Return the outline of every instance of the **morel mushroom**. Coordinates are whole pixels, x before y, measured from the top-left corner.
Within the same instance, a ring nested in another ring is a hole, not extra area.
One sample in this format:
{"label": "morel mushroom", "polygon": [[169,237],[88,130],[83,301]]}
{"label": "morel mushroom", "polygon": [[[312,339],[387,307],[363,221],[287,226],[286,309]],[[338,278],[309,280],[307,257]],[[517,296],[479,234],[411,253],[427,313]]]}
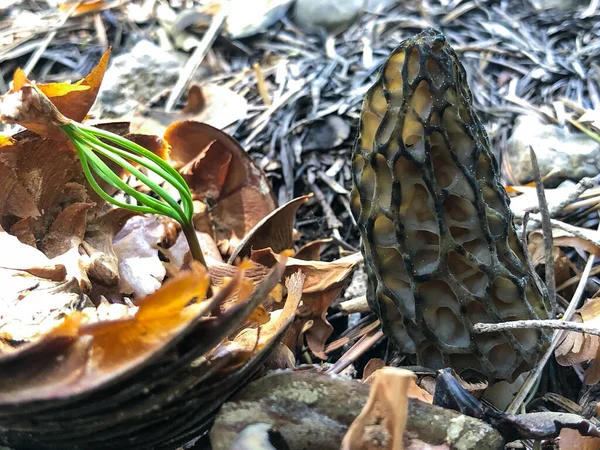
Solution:
{"label": "morel mushroom", "polygon": [[545,319],[549,317],[548,295],[539,289],[526,262],[523,249],[516,233],[507,195],[500,181],[496,160],[490,150],[488,137],[474,110],[464,68],[442,34],[434,30],[426,30],[415,37],[402,42],[385,63],[374,86],[368,92],[363,103],[359,132],[352,159],[354,183],[352,206],[362,237],[362,248],[369,280],[368,299],[371,307],[381,319],[385,333],[405,355],[416,355],[416,363],[433,368],[452,367],[461,375],[510,380],[532,368],[549,342],[549,333],[541,330],[517,330],[473,335],[472,325],[481,322],[495,323],[523,319]]}

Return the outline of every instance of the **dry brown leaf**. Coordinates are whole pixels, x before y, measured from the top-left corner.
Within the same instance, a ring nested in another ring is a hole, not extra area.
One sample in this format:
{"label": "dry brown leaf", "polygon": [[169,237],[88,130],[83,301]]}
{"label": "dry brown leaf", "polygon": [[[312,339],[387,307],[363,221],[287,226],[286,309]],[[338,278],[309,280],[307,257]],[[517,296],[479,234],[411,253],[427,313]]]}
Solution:
{"label": "dry brown leaf", "polygon": [[[570,247],[582,249],[597,256],[600,256],[600,248],[595,244],[600,242],[600,231],[576,227],[582,234],[585,238],[577,236],[563,230],[557,229],[552,229],[553,241],[554,247]],[[540,230],[535,230],[530,233],[529,238],[528,250],[531,256],[532,262],[536,265],[543,260],[543,232]]]}
{"label": "dry brown leaf", "polygon": [[[302,303],[295,323],[285,341],[289,343],[296,342],[298,333],[304,331],[309,348],[318,358],[327,359],[324,352],[325,344],[334,329],[326,319],[327,310],[338,296],[344,282],[354,269],[356,265],[362,261],[362,256],[359,252],[330,262],[314,261],[307,261],[287,257],[286,270],[287,275],[300,271],[306,276],[303,292]],[[284,256],[275,254],[270,248],[252,252],[251,259],[264,267],[271,267]]]}
{"label": "dry brown leaf", "polygon": [[563,230],[555,229],[552,230],[553,238],[553,245],[556,246],[579,248],[597,256],[600,256],[600,248],[597,244],[600,240],[600,233],[598,230],[594,230],[578,227],[577,226],[578,231],[585,237],[576,236]]}
{"label": "dry brown leaf", "polygon": [[[38,217],[40,213],[31,195],[25,188],[18,179],[14,169],[10,167],[5,163],[0,160],[0,219],[7,215],[12,215],[21,218],[34,217]],[[19,146],[15,143],[11,143],[9,153]],[[0,159],[6,147],[0,147]]]}
{"label": "dry brown leaf", "polygon": [[85,233],[85,237],[82,243],[83,251],[86,257],[85,262],[85,268],[90,278],[106,287],[113,287],[118,285],[119,281],[119,273],[118,258],[114,250],[113,239],[127,221],[129,219],[134,216],[139,215],[139,213],[119,208],[113,208],[87,225]]}
{"label": "dry brown leaf", "polygon": [[[433,405],[433,395],[418,385],[415,377],[409,381],[407,391],[407,396]],[[382,360],[377,358],[373,358],[367,364],[363,372],[363,383],[371,384],[377,375],[378,371],[386,367]]]}
{"label": "dry brown leaf", "polygon": [[558,439],[558,450],[600,450],[600,438],[586,437],[581,436],[577,430],[563,428],[560,432]]}
{"label": "dry brown leaf", "polygon": [[260,349],[278,333],[279,333],[285,324],[290,322],[295,314],[301,299],[304,280],[304,276],[300,272],[296,272],[286,279],[285,283],[288,293],[283,309],[276,311],[270,313],[269,321],[263,325],[257,328],[249,328],[239,333],[232,341],[241,348],[247,351],[251,350],[255,348]]}
{"label": "dry brown leaf", "polygon": [[359,415],[353,422],[344,438],[341,446],[341,450],[402,450],[404,446],[404,432],[408,415],[408,398],[407,394],[410,384],[417,377],[412,371],[387,367],[377,371],[367,402]]}
{"label": "dry brown leaf", "polygon": [[[181,168],[188,165],[183,175],[189,185],[195,199],[209,203],[212,227],[215,231],[215,238],[223,254],[229,254],[241,239],[266,216],[275,209],[275,201],[267,177],[233,138],[221,131],[208,125],[192,121],[183,121],[172,124],[166,131],[164,137],[171,147],[169,159]],[[208,195],[217,197],[207,201]]]}
{"label": "dry brown leaf", "polygon": [[[322,292],[334,287],[340,286],[344,282],[354,269],[362,260],[362,254],[358,252],[330,262],[318,261],[307,261],[294,258],[287,258],[287,270],[290,274],[300,269],[306,276],[306,281],[304,287],[304,293]],[[261,250],[253,251],[251,257],[252,260],[268,267],[273,266],[281,257],[268,248]]]}
{"label": "dry brown leaf", "polygon": [[207,124],[216,128],[222,129],[246,117],[248,110],[248,103],[244,97],[223,86],[212,84],[200,86],[192,84],[189,89],[186,106],[180,111],[169,112],[156,108],[152,108],[141,112],[140,116],[135,117],[132,121],[132,130],[138,133],[163,134],[168,127],[175,122],[185,120],[193,120]]}
{"label": "dry brown leaf", "polygon": [[48,233],[42,239],[39,247],[42,252],[51,259],[65,253],[72,248],[77,248],[83,240],[85,234],[87,222],[87,211],[95,205],[92,203],[75,203],[68,206],[61,212],[58,215],[52,224]]}
{"label": "dry brown leaf", "polygon": [[64,281],[66,274],[66,270],[64,265],[54,263],[45,255],[37,249],[21,242],[15,237],[4,231],[0,231],[0,262],[0,268],[26,272],[37,277],[44,278],[55,281]]}
{"label": "dry brown leaf", "polygon": [[10,234],[18,238],[20,242],[24,243],[32,247],[37,248],[37,244],[35,236],[33,230],[33,225],[31,216],[17,221],[10,229]]}
{"label": "dry brown leaf", "polygon": [[47,227],[62,209],[60,205],[63,201],[62,192],[67,182],[77,179],[82,176],[79,164],[74,153],[65,146],[40,137],[30,132],[22,132],[14,136],[18,151],[14,154],[12,149],[0,148],[0,156],[5,150],[11,152],[10,158],[14,160],[12,167],[18,180],[30,195],[34,203],[33,206],[43,215],[35,222],[34,228],[37,239],[41,238],[45,232]]}
{"label": "dry brown leaf", "polygon": [[[189,271],[183,272],[177,277],[166,282],[157,292],[138,301],[139,307],[134,317],[85,325],[82,313],[75,312],[66,318],[62,325],[48,335],[49,342],[42,341],[9,358],[0,359],[3,374],[21,373],[23,380],[16,385],[9,375],[0,377],[0,403],[58,398],[89,390],[126,373],[150,360],[168,342],[181,333],[197,318],[210,310],[213,302],[196,303],[186,307],[193,298],[203,301],[209,282],[208,273],[198,263]],[[41,358],[32,366],[30,356],[46,351],[49,360]],[[58,336],[68,337],[58,345],[53,341]],[[44,344],[52,344],[51,349],[44,350]]]}
{"label": "dry brown leaf", "polygon": [[306,195],[290,201],[263,218],[243,239],[231,255],[228,262],[232,265],[238,257],[246,257],[250,256],[253,250],[263,249],[269,247],[273,252],[278,253],[291,248],[293,246],[294,234],[293,224],[298,208],[303,204],[307,202],[311,195]]}
{"label": "dry brown leaf", "polygon": [[322,245],[329,243],[333,241],[330,237],[325,239],[320,239],[309,242],[303,246],[297,251],[293,257],[297,259],[312,261],[319,261]]}
{"label": "dry brown leaf", "polygon": [[374,375],[376,371],[384,367],[385,363],[379,358],[373,358],[368,361],[363,370],[363,377],[361,381],[368,384],[371,384],[374,378]]}
{"label": "dry brown leaf", "polygon": [[[0,295],[0,356],[17,351],[25,344],[38,341],[43,334],[51,330],[61,323],[65,315],[73,312],[84,306],[92,306],[91,303],[87,305],[76,280],[64,282],[59,282],[31,275],[25,272],[0,268],[0,284],[2,288]],[[8,345],[2,345],[3,340],[9,340]]]}
{"label": "dry brown leaf", "polygon": [[323,360],[327,359],[327,355],[324,352],[326,342],[333,331],[333,326],[327,321],[326,317],[328,309],[341,292],[341,287],[335,287],[330,289],[318,292],[308,293],[303,294],[301,307],[298,313],[298,320],[302,321],[305,323],[310,323],[310,327],[304,328],[307,344],[314,355]]}
{"label": "dry brown leaf", "polygon": [[118,260],[120,281],[119,286],[120,293],[133,294],[137,297],[151,294],[159,288],[166,274],[166,270],[159,257],[158,243],[162,241],[164,230],[160,219],[154,216],[134,216],[129,219],[115,237],[113,241],[113,247]]}
{"label": "dry brown leaf", "polygon": [[97,65],[84,79],[72,84],[68,83],[33,84],[21,69],[16,69],[13,81],[13,88],[6,94],[0,98],[0,115],[5,122],[17,123],[42,136],[51,138],[56,141],[66,143],[68,139],[57,127],[60,123],[57,118],[54,108],[65,117],[80,122],[84,119],[95,100],[109,61],[110,51],[106,51]]}
{"label": "dry brown leaf", "polygon": [[[188,242],[183,233],[180,233],[175,242],[171,247],[165,248],[161,248],[160,252],[164,254],[169,261],[165,264],[169,274],[177,273],[182,268],[192,259]],[[209,234],[197,231],[196,234],[205,259],[218,262],[223,263],[222,257],[216,244]]]}
{"label": "dry brown leaf", "polygon": [[[589,366],[585,373],[585,382],[590,385],[600,382],[600,368],[598,362],[598,358],[600,358],[600,337],[598,336],[569,331],[564,333],[562,340],[558,344],[555,351],[555,356],[558,363],[565,366],[582,363],[593,360]],[[595,326],[600,329],[600,298],[589,299],[574,315],[571,321],[584,323],[589,326]]]}

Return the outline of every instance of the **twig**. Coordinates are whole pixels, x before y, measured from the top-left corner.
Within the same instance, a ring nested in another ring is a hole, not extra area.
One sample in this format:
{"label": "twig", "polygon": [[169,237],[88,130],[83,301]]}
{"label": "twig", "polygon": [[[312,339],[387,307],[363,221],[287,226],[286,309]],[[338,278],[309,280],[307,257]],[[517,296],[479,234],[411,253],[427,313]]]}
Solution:
{"label": "twig", "polygon": [[272,102],[270,97],[268,88],[259,63],[257,61],[253,66],[254,71],[256,78],[257,84],[257,88],[258,92],[262,99],[265,105],[270,106]]}
{"label": "twig", "polygon": [[67,21],[73,14],[77,8],[82,2],[84,0],[78,0],[69,8],[57,24],[55,29],[47,34],[46,38],[42,40],[37,49],[30,58],[25,66],[23,70],[27,76],[29,75],[47,48],[50,43],[54,38],[59,30]]}
{"label": "twig", "polygon": [[600,331],[597,327],[591,326],[577,322],[569,322],[561,320],[517,320],[513,321],[500,323],[478,323],[473,326],[473,332],[478,334],[517,329],[552,329],[573,331],[593,335],[600,336]]}
{"label": "twig", "polygon": [[357,342],[337,361],[325,372],[331,375],[338,374],[352,363],[361,355],[373,346],[384,336],[383,332],[380,330],[364,336]]}
{"label": "twig", "polygon": [[342,227],[342,223],[337,217],[330,205],[328,201],[326,200],[325,195],[317,185],[313,182],[309,176],[304,177],[306,185],[309,185],[320,205],[322,209],[326,219],[327,223],[329,229],[338,229]]}
{"label": "twig", "polygon": [[[564,331],[557,330],[554,334],[550,345],[546,352],[542,357],[533,371],[528,376],[515,397],[506,410],[507,413],[515,414],[519,409],[521,405],[532,389],[536,384],[550,357],[554,352],[556,346],[563,335]],[[594,255],[590,255],[580,281],[568,307],[563,317],[565,321],[570,320],[575,311],[578,306],[585,289],[586,284],[595,259]]]}
{"label": "twig", "polygon": [[549,301],[550,301],[551,309],[550,317],[555,319],[557,310],[556,299],[556,289],[554,269],[553,246],[552,228],[550,220],[550,215],[538,164],[537,158],[532,147],[529,145],[529,150],[536,187],[539,207],[542,218],[542,230],[544,234],[545,266],[545,279]]}
{"label": "twig", "polygon": [[341,312],[347,315],[355,313],[365,313],[371,311],[367,301],[366,294],[340,303],[338,306]]}
{"label": "twig", "polygon": [[193,75],[197,70],[220,31],[227,17],[226,5],[223,5],[217,15],[215,15],[210,26],[204,35],[202,39],[186,63],[166,103],[165,112],[171,112],[174,108],[183,91],[184,91]]}
{"label": "twig", "polygon": [[575,200],[579,198],[584,192],[593,187],[595,183],[594,179],[585,177],[579,181],[579,182],[573,189],[565,198],[558,203],[550,206],[549,209],[550,216],[553,217],[561,211],[572,204]]}
{"label": "twig", "polygon": [[[554,219],[549,219],[553,229],[554,228],[560,229],[580,238],[592,243],[593,244],[598,247],[600,247],[600,238],[596,239],[593,238],[589,235],[585,234],[582,230],[592,233],[595,231],[589,229],[585,229]],[[540,213],[529,214],[529,220],[533,222],[542,223],[542,217]],[[522,219],[523,215],[515,213],[515,218]]]}

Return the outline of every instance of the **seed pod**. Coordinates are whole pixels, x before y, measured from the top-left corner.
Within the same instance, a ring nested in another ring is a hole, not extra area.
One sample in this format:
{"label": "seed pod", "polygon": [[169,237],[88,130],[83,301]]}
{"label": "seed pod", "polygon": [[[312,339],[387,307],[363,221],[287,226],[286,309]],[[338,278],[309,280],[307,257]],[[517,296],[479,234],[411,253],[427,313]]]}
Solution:
{"label": "seed pod", "polygon": [[500,181],[496,160],[490,150],[488,137],[474,110],[464,68],[442,34],[434,30],[426,30],[415,37],[402,42],[385,63],[374,86],[366,94],[362,109],[359,132],[352,159],[354,184],[352,208],[362,236],[362,247],[369,281],[368,301],[380,318],[386,335],[407,355],[416,355],[416,362],[431,368],[453,367],[460,375],[510,380],[532,368],[549,342],[549,333],[541,330],[519,330],[473,335],[472,324],[483,322],[494,323],[523,319],[545,319],[549,317],[548,295],[539,289],[526,262],[522,246],[515,230],[508,197]]}

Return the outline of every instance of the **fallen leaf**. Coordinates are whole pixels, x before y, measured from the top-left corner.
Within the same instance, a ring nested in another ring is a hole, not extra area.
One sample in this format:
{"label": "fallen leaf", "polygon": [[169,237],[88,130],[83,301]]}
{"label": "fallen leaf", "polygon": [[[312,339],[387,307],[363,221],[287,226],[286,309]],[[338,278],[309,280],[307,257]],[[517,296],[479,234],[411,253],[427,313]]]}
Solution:
{"label": "fallen leaf", "polygon": [[581,436],[581,434],[576,430],[563,428],[560,432],[558,439],[558,450],[600,450],[600,438],[588,437]]}
{"label": "fallen leaf", "polygon": [[[100,322],[89,324],[82,323],[78,328],[75,341],[66,349],[57,349],[64,355],[59,364],[44,367],[44,362],[40,361],[41,370],[37,379],[30,379],[18,386],[10,387],[10,378],[0,378],[0,403],[48,398],[55,398],[90,389],[118,376],[120,376],[150,360],[167,342],[182,332],[196,318],[208,312],[212,302],[203,302],[209,282],[206,272],[200,265],[194,265],[192,270],[183,272],[177,277],[168,281],[155,293],[139,300],[137,313],[133,317],[117,320]],[[195,298],[201,302],[186,308],[190,301]],[[77,321],[81,313],[76,312],[73,320]],[[17,363],[11,371],[17,368]]]}
{"label": "fallen leaf", "polygon": [[139,213],[119,208],[113,208],[101,216],[90,222],[86,227],[84,239],[82,243],[83,251],[86,256],[85,264],[85,268],[90,278],[106,287],[118,286],[119,281],[119,264],[118,257],[114,249],[113,240],[116,234],[121,230],[123,226],[131,217],[139,215]]}
{"label": "fallen leaf", "polygon": [[80,122],[84,119],[95,100],[109,61],[110,51],[106,51],[102,56],[97,66],[83,79],[75,83],[32,84],[20,69],[15,70],[12,89],[0,98],[0,108],[2,120],[17,123],[42,136],[51,138],[59,142],[68,142],[67,138],[57,127],[58,123],[52,106],[66,118]]}
{"label": "fallen leaf", "polygon": [[[294,258],[287,258],[286,269],[290,274],[300,269],[306,275],[306,281],[304,285],[304,293],[321,292],[341,285],[353,271],[357,264],[361,263],[363,259],[361,252],[357,252],[330,262],[320,261],[307,261]],[[270,267],[274,265],[281,257],[268,248],[252,252],[251,259],[256,262],[265,266]]]}
{"label": "fallen leaf", "polygon": [[253,328],[247,329],[238,334],[233,340],[239,347],[247,351],[256,348],[260,349],[275,335],[281,331],[285,324],[289,324],[294,317],[302,296],[304,277],[301,273],[297,272],[288,277],[285,283],[288,294],[283,309],[276,311],[270,313],[269,321],[263,325],[255,329]]}
{"label": "fallen leaf", "polygon": [[[176,240],[174,245],[168,248],[161,248],[160,252],[168,259],[168,263],[165,263],[169,273],[176,273],[192,259],[189,245],[185,237],[184,233],[180,233]],[[215,242],[209,234],[197,231],[196,234],[205,259],[222,263],[223,261],[221,255]]]}
{"label": "fallen leaf", "polygon": [[219,129],[223,129],[236,122],[245,118],[248,112],[248,103],[244,97],[223,86],[208,84],[201,86],[193,84],[189,88],[186,106],[180,111],[169,112],[156,108],[151,108],[143,111],[132,119],[132,130],[138,133],[163,134],[170,125],[177,121],[192,120],[206,124]]}
{"label": "fallen leaf", "polygon": [[64,265],[54,263],[38,249],[22,243],[16,237],[11,235],[4,231],[0,231],[0,247],[2,250],[0,253],[0,268],[26,272],[37,277],[44,278],[55,281],[64,281],[66,274],[66,270]]}
{"label": "fallen leaf", "polygon": [[323,244],[328,244],[334,240],[330,238],[325,239],[320,239],[309,242],[303,246],[295,253],[294,258],[297,259],[312,261],[320,261],[320,255]]}
{"label": "fallen leaf", "polygon": [[74,279],[66,282],[55,281],[31,275],[25,272],[0,268],[0,281],[2,288],[0,295],[0,342],[7,340],[16,344],[14,347],[0,345],[0,359],[3,355],[17,351],[25,344],[38,341],[46,333],[53,329],[63,321],[64,316],[74,312],[81,308],[93,305],[82,297],[78,282]]}
{"label": "fallen leaf", "polygon": [[159,257],[158,243],[163,239],[163,230],[161,226],[160,219],[154,216],[134,216],[129,219],[115,237],[113,241],[113,248],[119,262],[119,289],[122,294],[133,294],[137,297],[151,294],[159,288],[166,274],[166,270]]}
{"label": "fallen leaf", "polygon": [[18,149],[15,154],[13,148],[0,147],[0,159],[6,150],[13,163],[12,168],[17,179],[28,195],[18,196],[29,203],[28,209],[31,217],[35,217],[42,213],[41,217],[35,222],[36,237],[41,238],[46,228],[60,210],[61,193],[66,183],[77,179],[81,170],[73,152],[64,146],[42,138],[30,132],[22,132],[14,136],[16,149]]}
{"label": "fallen leaf", "polygon": [[306,195],[290,201],[263,218],[243,239],[231,255],[228,262],[232,265],[237,257],[246,257],[250,256],[253,250],[263,249],[269,247],[274,253],[279,253],[293,246],[294,234],[293,224],[298,208],[303,204],[307,202],[311,195]]}
{"label": "fallen leaf", "polygon": [[61,212],[58,215],[52,224],[48,232],[43,238],[40,243],[40,250],[51,259],[64,253],[73,248],[77,248],[82,242],[85,234],[87,222],[87,211],[95,205],[92,203],[75,203],[68,206]]}
{"label": "fallen leaf", "polygon": [[[292,328],[296,334],[304,330],[308,346],[314,355],[322,359],[328,358],[324,352],[325,344],[334,329],[326,319],[327,311],[333,302],[339,295],[343,284],[354,269],[362,260],[362,256],[359,252],[330,262],[314,261],[308,261],[292,258],[286,258],[286,274],[291,274],[299,271],[305,275],[306,279],[304,283],[302,301],[295,324]],[[252,252],[251,259],[264,267],[270,267],[283,257],[274,253],[271,248]],[[286,337],[286,342],[296,342],[296,335],[292,334]]]}
{"label": "fallen leaf", "polygon": [[[581,235],[581,237],[560,229],[552,228],[553,242],[553,246],[558,247],[569,247],[578,248],[600,257],[600,231],[579,227],[575,227]],[[543,232],[540,230],[535,230],[530,233],[529,238],[530,244],[527,248],[532,255],[532,262],[543,259]]]}
{"label": "fallen leaf", "polygon": [[[32,197],[18,179],[16,171],[0,160],[0,219],[7,215],[12,215],[21,218],[34,217],[38,217],[40,213]],[[12,153],[19,146],[13,141],[8,145],[11,147],[8,153]],[[6,146],[0,146],[0,159],[2,155],[6,150]],[[14,160],[16,158],[9,158]]]}
{"label": "fallen leaf", "polygon": [[[239,240],[248,234],[261,220],[275,209],[275,201],[267,178],[261,169],[257,167],[249,156],[232,137],[221,131],[208,125],[191,121],[183,121],[172,124],[166,131],[164,137],[171,147],[170,160],[180,168],[186,166],[184,177],[188,183],[195,199],[208,203],[212,226],[215,231],[215,238],[223,253],[227,254],[231,252]],[[211,199],[205,198],[210,194],[219,196]]]}
{"label": "fallen leaf", "polygon": [[367,402],[359,415],[353,422],[344,438],[341,446],[341,450],[373,450],[377,449],[402,450],[404,446],[404,434],[408,413],[408,398],[407,393],[410,383],[416,376],[412,371],[387,367],[377,371]]}
{"label": "fallen leaf", "polygon": [[17,221],[10,229],[10,234],[18,238],[20,242],[24,243],[32,247],[37,248],[37,242],[33,231],[32,218],[28,217]]}
{"label": "fallen leaf", "polygon": [[[556,347],[555,356],[558,363],[565,366],[569,366],[586,362],[598,357],[598,351],[600,348],[600,337],[576,332],[566,331]],[[574,314],[571,320],[576,322],[584,323],[591,326],[600,325],[600,299],[590,299],[579,309]],[[597,368],[593,369],[594,365],[591,365],[586,374],[586,378],[598,371]],[[593,376],[594,380],[597,377]]]}

